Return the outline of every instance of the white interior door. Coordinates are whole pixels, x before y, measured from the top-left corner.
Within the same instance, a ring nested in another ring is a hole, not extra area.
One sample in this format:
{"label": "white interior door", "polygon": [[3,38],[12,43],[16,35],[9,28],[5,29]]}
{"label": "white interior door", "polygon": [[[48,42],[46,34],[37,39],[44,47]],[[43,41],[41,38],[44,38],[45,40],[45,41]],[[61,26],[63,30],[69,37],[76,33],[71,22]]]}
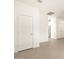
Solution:
{"label": "white interior door", "polygon": [[19,16],[18,23],[18,34],[19,32],[18,36],[19,40],[18,41],[19,47],[19,51],[26,49],[32,48],[32,42],[33,44],[32,37],[32,17],[24,15],[25,16]]}

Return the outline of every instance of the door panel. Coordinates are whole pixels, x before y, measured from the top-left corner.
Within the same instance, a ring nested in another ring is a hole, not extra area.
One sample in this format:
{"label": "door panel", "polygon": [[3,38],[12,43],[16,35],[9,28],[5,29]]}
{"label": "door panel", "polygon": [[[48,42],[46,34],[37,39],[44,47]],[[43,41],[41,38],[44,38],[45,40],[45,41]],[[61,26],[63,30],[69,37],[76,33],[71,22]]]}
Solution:
{"label": "door panel", "polygon": [[32,39],[32,17],[24,15],[25,16],[19,16],[18,23],[18,36],[19,40],[18,41],[19,47],[19,51],[26,49],[32,48],[32,42],[33,44]]}

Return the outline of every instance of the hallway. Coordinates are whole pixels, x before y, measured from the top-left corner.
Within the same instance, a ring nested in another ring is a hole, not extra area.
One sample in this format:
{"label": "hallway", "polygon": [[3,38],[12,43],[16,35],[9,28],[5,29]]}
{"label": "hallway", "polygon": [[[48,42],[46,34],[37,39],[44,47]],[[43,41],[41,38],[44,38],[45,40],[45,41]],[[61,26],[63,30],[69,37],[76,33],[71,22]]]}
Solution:
{"label": "hallway", "polygon": [[39,44],[41,45],[41,46],[37,48],[25,50],[17,53],[15,53],[15,59],[64,59],[64,39],[56,40],[52,40],[52,39],[48,42]]}

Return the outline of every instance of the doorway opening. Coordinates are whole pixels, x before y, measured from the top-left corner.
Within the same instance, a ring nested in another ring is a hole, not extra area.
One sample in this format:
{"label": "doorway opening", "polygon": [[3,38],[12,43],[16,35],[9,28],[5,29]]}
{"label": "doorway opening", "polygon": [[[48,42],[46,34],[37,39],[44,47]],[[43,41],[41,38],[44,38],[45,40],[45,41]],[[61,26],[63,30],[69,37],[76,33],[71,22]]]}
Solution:
{"label": "doorway opening", "polygon": [[51,39],[56,39],[56,18],[55,14],[51,14],[53,15],[48,15],[48,39],[53,38]]}
{"label": "doorway opening", "polygon": [[49,15],[48,18],[48,38],[51,38],[51,19]]}

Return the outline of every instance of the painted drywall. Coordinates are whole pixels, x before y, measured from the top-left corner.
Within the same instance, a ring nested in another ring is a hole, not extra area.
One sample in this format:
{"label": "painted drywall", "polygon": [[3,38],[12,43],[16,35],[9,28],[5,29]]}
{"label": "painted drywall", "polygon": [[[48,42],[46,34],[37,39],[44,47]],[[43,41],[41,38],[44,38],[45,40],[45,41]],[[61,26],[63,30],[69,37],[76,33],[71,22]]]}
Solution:
{"label": "painted drywall", "polygon": [[14,5],[15,9],[14,7],[15,11],[14,10],[15,14],[14,17],[15,15],[14,24],[14,29],[15,35],[14,33],[15,38],[14,36],[15,39],[14,40],[15,44],[14,42],[15,46],[14,44],[15,48],[15,52],[19,51],[18,50],[18,34],[17,27],[18,29],[17,24],[18,21],[17,20],[19,15],[26,15],[34,17],[33,18],[33,47],[36,48],[34,47],[39,47],[39,39],[40,41],[39,32],[39,9],[35,7],[31,7],[31,6],[25,4],[18,1],[15,1],[15,7]]}
{"label": "painted drywall", "polygon": [[43,0],[43,2],[41,3],[38,2],[38,0],[16,0],[22,2],[31,6],[33,6],[39,8],[39,10],[40,16],[39,14],[40,19],[39,23],[40,25],[39,24],[40,28],[39,27],[40,35],[40,42],[44,42],[48,41],[48,17],[47,13],[51,11],[53,11],[55,13],[57,18],[63,18],[64,17],[63,12],[64,14],[64,0]]}
{"label": "painted drywall", "polygon": [[57,17],[61,17],[64,16],[60,14],[63,13],[64,7],[64,0],[42,0],[42,3],[39,3],[38,0],[17,0],[20,1],[29,5],[40,8],[42,11],[43,9],[45,13],[49,12],[50,11],[54,11],[55,12]]}
{"label": "painted drywall", "polygon": [[16,0],[22,2],[28,5],[39,8],[39,14],[40,12],[39,19],[40,19],[39,22],[40,26],[39,24],[40,29],[39,27],[40,35],[40,42],[44,42],[48,41],[48,17],[47,13],[51,11],[53,11],[56,15],[57,18],[63,18],[64,16],[64,0],[43,0],[43,3],[40,3],[36,0]]}
{"label": "painted drywall", "polygon": [[40,10],[40,23],[39,21],[40,25],[40,29],[39,27],[40,33],[40,42],[47,42],[48,40],[48,15],[45,15],[47,14],[43,12],[45,11]]}
{"label": "painted drywall", "polygon": [[56,26],[57,30],[56,28],[57,34],[57,38],[64,38],[64,19],[59,18],[61,19],[59,19],[58,17],[57,22],[57,28]]}

